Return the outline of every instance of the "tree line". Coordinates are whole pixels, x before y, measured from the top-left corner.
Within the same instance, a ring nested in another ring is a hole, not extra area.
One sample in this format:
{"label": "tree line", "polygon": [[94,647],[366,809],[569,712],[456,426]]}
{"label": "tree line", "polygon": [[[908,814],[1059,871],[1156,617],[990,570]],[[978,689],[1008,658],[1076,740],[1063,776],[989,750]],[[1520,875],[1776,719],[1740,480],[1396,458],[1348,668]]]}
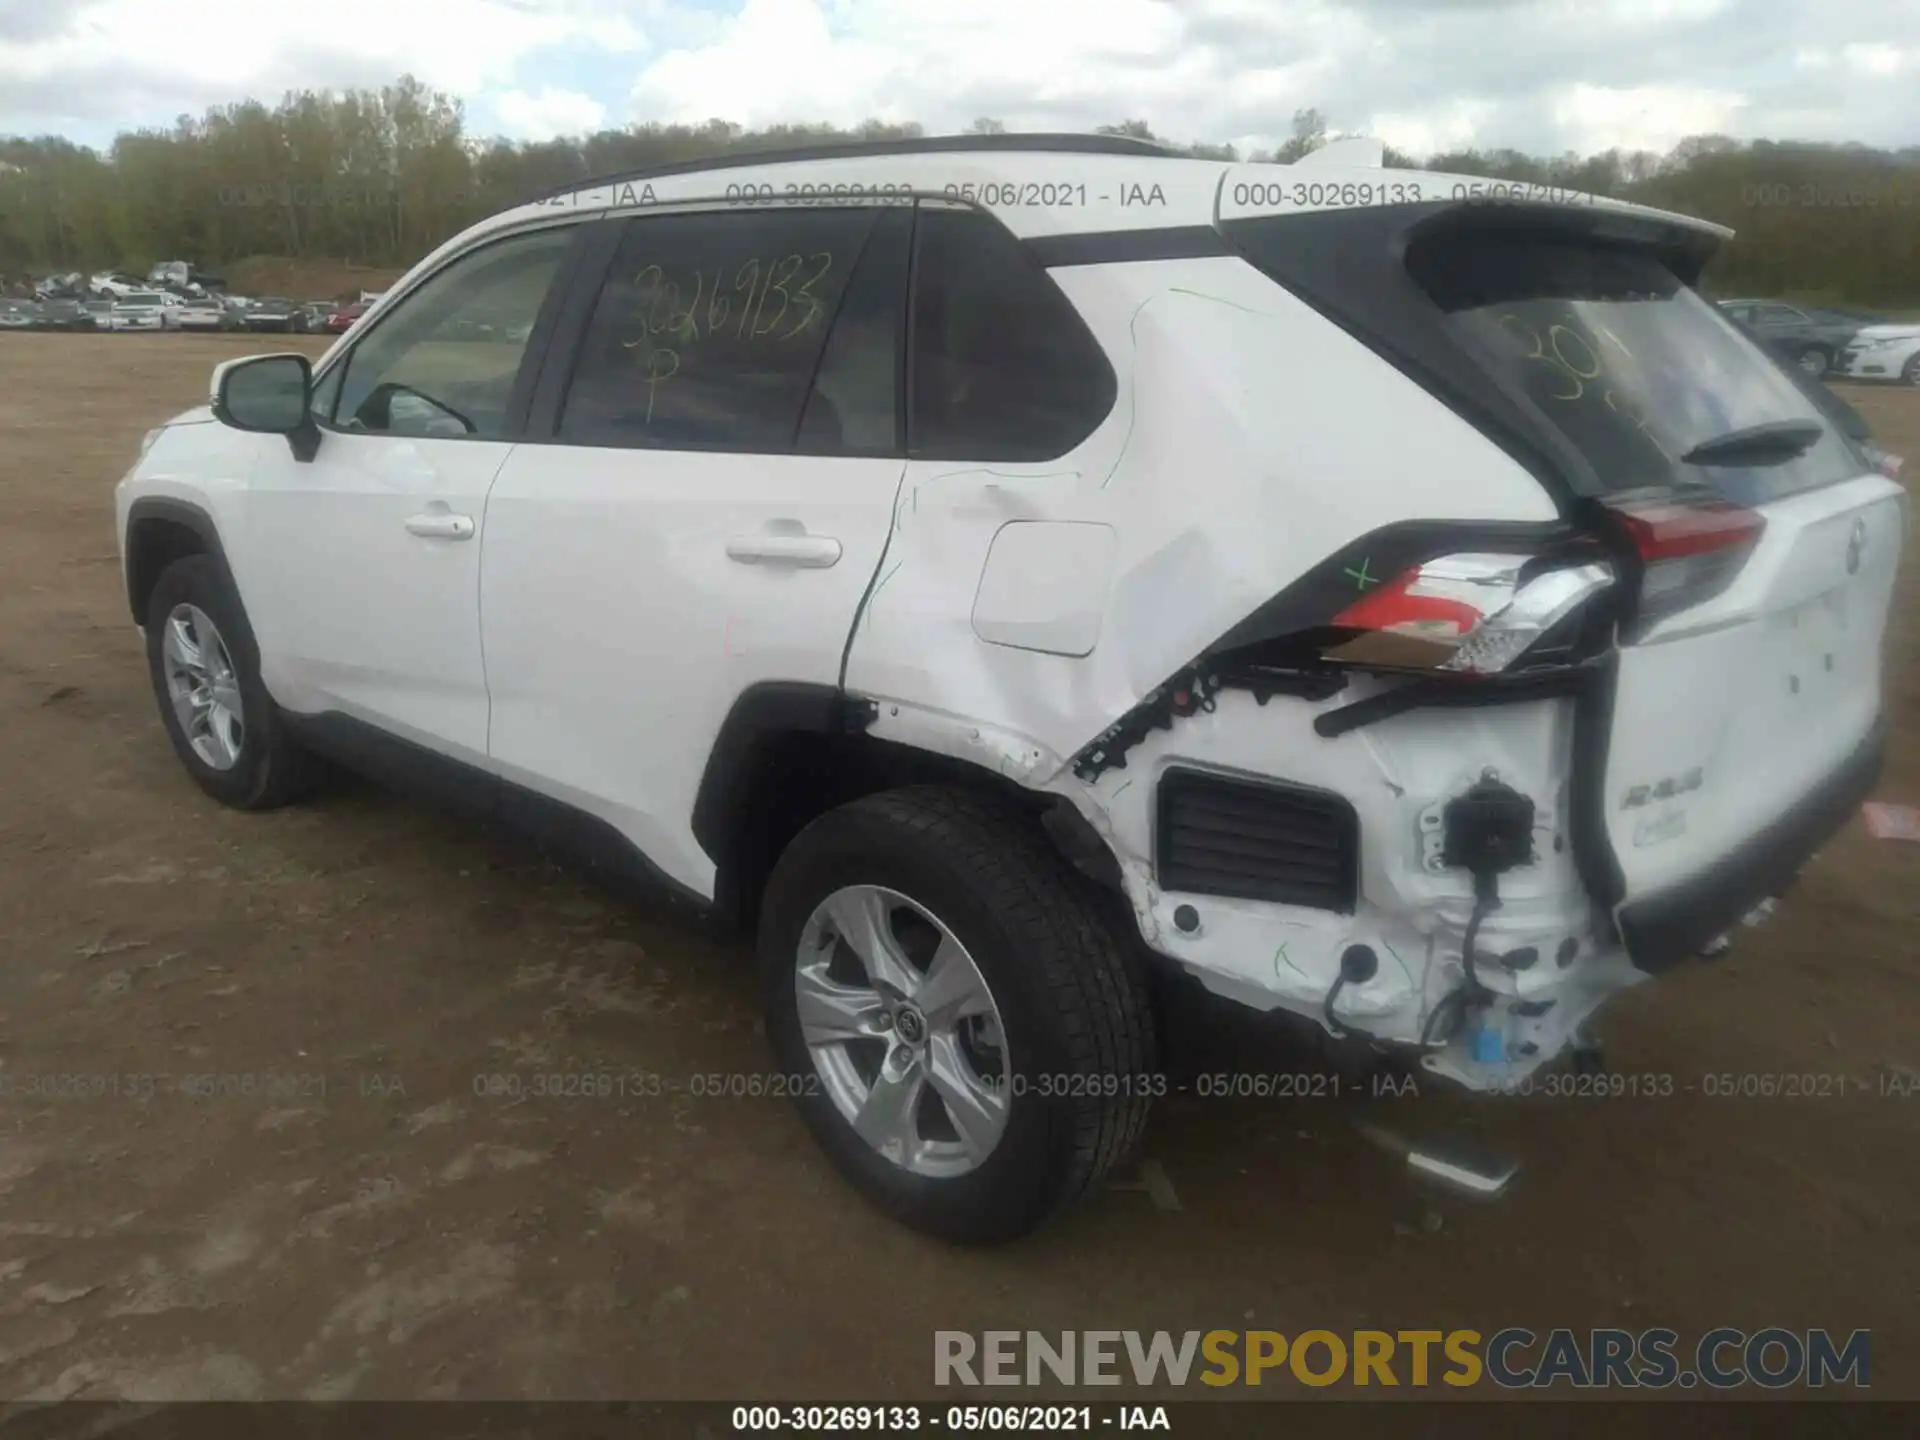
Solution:
{"label": "tree line", "polygon": [[[55,137],[0,137],[0,276],[116,266],[141,272],[160,259],[185,259],[212,269],[251,256],[341,260],[371,266],[404,266],[484,214],[586,178],[673,162],[837,140],[918,137],[922,127],[868,122],[852,129],[791,124],[752,131],[719,119],[700,126],[649,124],[538,143],[469,137],[460,101],[405,77],[378,90],[291,93],[275,106],[249,100],[178,120],[172,129],[124,133],[104,153]],[[1612,150],[1596,155],[1531,156],[1512,150],[1468,150],[1416,160],[1390,151],[1388,164],[1567,187],[1702,216],[1739,232],[1716,261],[1707,282],[1722,293],[1791,294],[1825,302],[1892,307],[1920,306],[1920,146],[1894,151],[1851,145],[1739,140],[1713,135],[1690,138],[1666,154]],[[1272,153],[1237,154],[1230,145],[1184,144],[1175,148],[1205,158],[1287,163],[1329,139],[1328,118],[1309,108],[1293,115],[1289,140]],[[1105,133],[1160,139],[1145,121],[1131,119],[1098,128]],[[971,129],[985,133],[1005,126],[982,118]]]}

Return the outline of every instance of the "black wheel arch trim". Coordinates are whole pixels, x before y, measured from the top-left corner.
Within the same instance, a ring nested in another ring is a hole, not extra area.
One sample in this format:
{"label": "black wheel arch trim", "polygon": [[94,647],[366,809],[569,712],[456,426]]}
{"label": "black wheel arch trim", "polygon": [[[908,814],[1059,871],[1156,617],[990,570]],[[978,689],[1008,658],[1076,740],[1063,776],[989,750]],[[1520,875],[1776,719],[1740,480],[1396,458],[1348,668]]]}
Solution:
{"label": "black wheel arch trim", "polygon": [[716,735],[701,777],[691,818],[691,828],[698,843],[716,863],[721,863],[738,820],[753,804],[758,759],[781,736],[798,732],[823,735],[845,734],[864,729],[872,714],[871,703],[850,699],[840,687],[812,682],[770,681],[751,685],[737,697]]}
{"label": "black wheel arch trim", "polygon": [[211,515],[202,507],[191,502],[164,496],[145,496],[134,500],[129,508],[125,530],[125,568],[124,581],[129,605],[135,624],[144,626],[146,618],[135,584],[137,573],[133,540],[137,527],[144,521],[162,521],[189,529],[202,541],[206,551],[231,573],[218,528]]}

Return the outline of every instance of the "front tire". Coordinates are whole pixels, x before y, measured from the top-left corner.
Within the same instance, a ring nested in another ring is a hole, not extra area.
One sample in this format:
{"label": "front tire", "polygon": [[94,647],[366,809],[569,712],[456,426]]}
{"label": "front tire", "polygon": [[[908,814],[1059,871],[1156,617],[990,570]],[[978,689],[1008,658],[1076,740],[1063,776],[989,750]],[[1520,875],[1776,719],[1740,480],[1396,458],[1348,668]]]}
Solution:
{"label": "front tire", "polygon": [[202,553],[177,560],[162,573],[150,597],[145,634],[150,676],[166,732],[182,764],[202,791],[225,804],[243,810],[264,810],[286,805],[312,792],[324,777],[324,765],[294,742],[260,679],[258,650],[235,587],[222,562]]}
{"label": "front tire", "polygon": [[1145,973],[1081,878],[1017,810],[971,792],[928,787],[887,792],[855,802],[815,820],[784,852],[767,887],[759,938],[769,1035],[807,1125],[846,1179],[875,1206],[917,1230],[954,1242],[994,1244],[1026,1234],[1082,1197],[1137,1147],[1152,1097],[1162,1090]]}

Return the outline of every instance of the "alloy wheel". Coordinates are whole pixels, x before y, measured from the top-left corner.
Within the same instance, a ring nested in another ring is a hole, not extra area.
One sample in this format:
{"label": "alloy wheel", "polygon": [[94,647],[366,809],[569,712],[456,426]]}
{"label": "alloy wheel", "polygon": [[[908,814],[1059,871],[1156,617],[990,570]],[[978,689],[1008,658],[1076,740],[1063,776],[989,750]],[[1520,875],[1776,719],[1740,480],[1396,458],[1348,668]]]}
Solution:
{"label": "alloy wheel", "polygon": [[184,602],[173,609],[166,622],[162,645],[166,686],[176,719],[194,754],[214,770],[227,771],[238,762],[245,737],[243,704],[238,680],[228,648],[210,617],[198,607]]}
{"label": "alloy wheel", "polygon": [[952,931],[925,907],[896,891],[858,884],[835,891],[818,905],[801,931],[794,972],[799,1027],[824,1090],[841,1115],[870,1147],[906,1171],[931,1178],[949,1178],[973,1171],[993,1152],[1005,1130],[1011,1106],[1010,1066],[1000,1012],[982,971]]}

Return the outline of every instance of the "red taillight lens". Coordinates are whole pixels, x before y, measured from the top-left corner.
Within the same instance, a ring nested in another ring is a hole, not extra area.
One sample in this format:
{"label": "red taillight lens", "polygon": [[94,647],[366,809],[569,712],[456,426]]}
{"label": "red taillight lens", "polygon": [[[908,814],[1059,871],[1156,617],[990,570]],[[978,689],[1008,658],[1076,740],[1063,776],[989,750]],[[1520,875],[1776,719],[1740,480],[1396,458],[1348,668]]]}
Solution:
{"label": "red taillight lens", "polygon": [[1732,504],[1716,503],[1694,505],[1668,503],[1615,506],[1615,511],[1632,535],[1642,559],[1648,563],[1718,552],[1737,547],[1751,548],[1765,527],[1765,517]]}
{"label": "red taillight lens", "polygon": [[1345,608],[1332,622],[1339,627],[1453,639],[1470,631],[1484,619],[1484,611],[1476,605],[1441,594],[1420,593],[1421,569],[1409,570],[1369,596]]}
{"label": "red taillight lens", "polygon": [[1534,557],[1519,554],[1459,553],[1424,561],[1338,613],[1330,624],[1340,630],[1361,632],[1324,653],[1330,659],[1371,668],[1437,670],[1488,676],[1508,670],[1589,600],[1612,586],[1612,568],[1595,562],[1558,565],[1533,573]]}
{"label": "red taillight lens", "polygon": [[1664,501],[1620,502],[1610,506],[1630,535],[1644,565],[1640,599],[1640,621],[1647,625],[1701,603],[1724,590],[1744,566],[1765,531],[1765,516],[1726,502],[1685,503]]}

